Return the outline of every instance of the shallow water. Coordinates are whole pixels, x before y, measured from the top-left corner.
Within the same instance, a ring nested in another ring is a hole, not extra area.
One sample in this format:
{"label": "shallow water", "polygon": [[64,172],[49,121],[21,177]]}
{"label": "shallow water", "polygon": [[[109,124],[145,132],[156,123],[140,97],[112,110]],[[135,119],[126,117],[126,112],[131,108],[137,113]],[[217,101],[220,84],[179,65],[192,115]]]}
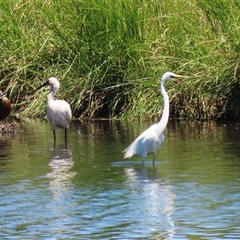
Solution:
{"label": "shallow water", "polygon": [[153,168],[150,155],[142,167],[140,156],[132,159],[123,159],[122,152],[138,134],[148,127],[150,123],[110,121],[97,121],[73,122],[68,132],[68,145],[64,146],[64,135],[62,130],[58,128],[56,148],[53,144],[53,138],[49,123],[38,120],[29,120],[22,123],[21,133],[13,135],[0,136],[0,227],[0,239],[235,239],[240,238],[240,150],[240,130],[238,124],[207,124],[169,123],[165,133],[165,141],[158,152],[155,168]]}

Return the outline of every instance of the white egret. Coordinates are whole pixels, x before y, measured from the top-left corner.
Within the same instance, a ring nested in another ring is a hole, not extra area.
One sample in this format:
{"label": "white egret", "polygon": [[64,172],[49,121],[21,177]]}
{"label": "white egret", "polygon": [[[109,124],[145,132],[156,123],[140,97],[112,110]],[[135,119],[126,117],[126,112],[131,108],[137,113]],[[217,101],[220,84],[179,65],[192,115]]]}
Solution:
{"label": "white egret", "polygon": [[65,145],[67,142],[67,128],[69,127],[72,117],[72,112],[69,104],[65,100],[61,100],[55,99],[55,95],[59,88],[60,88],[60,84],[58,80],[54,77],[50,77],[47,81],[35,90],[34,92],[43,87],[44,86],[49,85],[50,87],[50,92],[48,93],[47,100],[47,117],[51,124],[54,136],[54,146],[56,141],[56,136],[55,132],[57,127],[64,128],[65,130]]}
{"label": "white egret", "polygon": [[169,114],[169,98],[167,93],[164,87],[165,82],[168,80],[175,80],[179,78],[184,78],[184,76],[178,75],[171,72],[166,72],[162,77],[160,86],[162,95],[163,95],[164,101],[164,107],[162,116],[161,120],[157,123],[152,125],[136,138],[129,147],[124,150],[124,158],[129,158],[135,155],[139,155],[142,156],[142,164],[143,164],[147,154],[153,154],[153,166],[155,160],[157,151],[158,149],[161,145],[164,139],[164,137],[163,133],[165,129],[168,122]]}

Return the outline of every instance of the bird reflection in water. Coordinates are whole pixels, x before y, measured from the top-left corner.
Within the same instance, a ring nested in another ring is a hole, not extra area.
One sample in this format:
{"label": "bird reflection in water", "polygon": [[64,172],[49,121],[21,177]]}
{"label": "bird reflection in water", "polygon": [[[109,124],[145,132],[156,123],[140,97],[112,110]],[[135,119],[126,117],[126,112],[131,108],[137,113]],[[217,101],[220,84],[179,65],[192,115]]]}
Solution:
{"label": "bird reflection in water", "polygon": [[76,172],[71,171],[72,166],[73,167],[74,163],[72,159],[72,151],[69,149],[64,147],[60,148],[54,148],[52,151],[50,159],[49,164],[48,164],[52,171],[51,172],[47,174],[47,176],[50,180],[50,189],[53,194],[53,199],[56,200],[61,200],[64,196],[66,192],[68,192],[71,187],[71,179],[75,176]]}
{"label": "bird reflection in water", "polygon": [[0,140],[0,173],[3,172],[7,171],[8,167],[12,162],[11,155],[12,142],[11,142],[10,138],[5,137],[1,137]]}
{"label": "bird reflection in water", "polygon": [[150,171],[144,167],[139,169],[133,167],[125,168],[125,173],[132,190],[133,196],[137,189],[141,189],[141,196],[140,198],[136,196],[136,205],[141,206],[140,213],[143,225],[148,224],[150,228],[154,233],[154,229],[162,230],[159,237],[166,239],[172,239],[175,233],[175,229],[176,229],[174,220],[172,216],[175,210],[174,205],[175,194],[171,191],[171,185],[166,184],[158,175],[156,171]]}

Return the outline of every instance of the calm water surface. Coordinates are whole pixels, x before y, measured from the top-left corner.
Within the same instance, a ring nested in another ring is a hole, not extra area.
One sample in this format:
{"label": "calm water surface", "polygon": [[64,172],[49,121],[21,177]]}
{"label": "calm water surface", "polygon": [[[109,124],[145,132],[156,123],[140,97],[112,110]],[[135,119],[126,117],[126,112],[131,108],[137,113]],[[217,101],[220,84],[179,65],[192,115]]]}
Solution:
{"label": "calm water surface", "polygon": [[170,123],[165,132],[165,141],[157,156],[156,167],[153,168],[150,155],[143,167],[139,156],[129,160],[122,159],[122,150],[127,147],[136,136],[152,123],[100,121],[73,122],[69,130],[68,145],[64,146],[64,134],[60,128],[57,132],[57,143],[55,149],[52,142],[53,138],[49,123],[37,120],[30,120],[22,123],[22,132],[15,135],[0,136],[0,239],[240,239],[240,126],[236,124],[204,124]]}

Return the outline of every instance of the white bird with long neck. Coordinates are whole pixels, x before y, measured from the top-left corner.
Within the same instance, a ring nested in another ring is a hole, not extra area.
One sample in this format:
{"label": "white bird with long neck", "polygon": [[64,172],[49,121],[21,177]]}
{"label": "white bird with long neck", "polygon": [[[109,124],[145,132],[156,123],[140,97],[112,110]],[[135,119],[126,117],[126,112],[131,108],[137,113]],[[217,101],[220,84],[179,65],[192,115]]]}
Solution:
{"label": "white bird with long neck", "polygon": [[48,85],[50,86],[50,92],[48,93],[47,100],[47,117],[51,124],[53,130],[54,138],[54,146],[56,141],[56,136],[55,132],[57,127],[64,128],[65,130],[65,145],[67,142],[67,127],[68,129],[72,118],[72,112],[69,103],[68,103],[64,100],[55,99],[55,95],[58,90],[59,90],[60,86],[60,84],[58,80],[54,77],[50,77],[47,81],[35,90],[34,92],[41,88],[42,87]]}
{"label": "white bird with long neck", "polygon": [[164,107],[162,116],[161,120],[157,123],[152,125],[136,138],[130,146],[124,150],[124,158],[130,158],[133,156],[138,155],[142,156],[142,164],[143,164],[147,154],[153,154],[153,166],[155,161],[157,151],[161,145],[164,139],[164,137],[163,133],[167,125],[169,116],[169,98],[167,93],[164,87],[165,82],[168,80],[175,80],[180,78],[184,78],[185,76],[175,74],[172,72],[166,72],[162,77],[160,86],[162,95],[163,95],[164,101]]}

